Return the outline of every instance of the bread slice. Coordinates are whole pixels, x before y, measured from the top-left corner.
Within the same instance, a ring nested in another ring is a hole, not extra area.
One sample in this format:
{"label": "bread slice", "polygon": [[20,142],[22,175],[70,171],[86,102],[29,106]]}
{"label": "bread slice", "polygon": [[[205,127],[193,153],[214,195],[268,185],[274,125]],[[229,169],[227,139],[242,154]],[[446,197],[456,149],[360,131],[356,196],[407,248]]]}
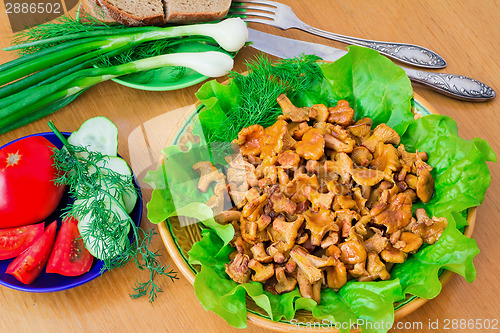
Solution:
{"label": "bread slice", "polygon": [[90,16],[102,22],[109,24],[116,22],[112,17],[105,13],[103,9],[97,4],[96,0],[81,0],[80,17],[82,21],[88,21],[86,17]]}
{"label": "bread slice", "polygon": [[123,24],[132,26],[151,25],[161,25],[165,24],[164,10],[162,0],[97,0],[104,12],[116,21]]}
{"label": "bread slice", "polygon": [[192,23],[213,21],[221,19],[227,15],[229,8],[231,4],[231,0],[164,0],[166,23]]}

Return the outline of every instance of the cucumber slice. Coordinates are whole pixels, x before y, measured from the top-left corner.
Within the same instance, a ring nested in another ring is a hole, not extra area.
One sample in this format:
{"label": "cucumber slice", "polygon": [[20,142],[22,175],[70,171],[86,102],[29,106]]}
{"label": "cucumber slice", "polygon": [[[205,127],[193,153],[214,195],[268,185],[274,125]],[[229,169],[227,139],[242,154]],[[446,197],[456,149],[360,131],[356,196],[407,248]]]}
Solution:
{"label": "cucumber slice", "polygon": [[[132,172],[125,160],[119,157],[109,157],[105,166],[111,170],[116,172],[125,176],[132,176]],[[123,193],[123,197],[124,205],[128,214],[132,212],[136,204],[137,198],[137,194],[138,193],[134,192],[127,191]]]}
{"label": "cucumber slice", "polygon": [[114,243],[112,244],[106,240],[100,240],[93,237],[89,235],[84,241],[84,245],[93,256],[101,260],[111,259],[116,257],[122,253],[128,240],[127,236],[130,229],[130,225],[128,224],[119,232],[122,236],[119,245]]}
{"label": "cucumber slice", "polygon": [[105,182],[102,187],[105,190],[109,193],[114,197],[123,202],[123,205],[128,215],[129,214],[133,211],[137,201],[137,196],[138,198],[136,191],[130,192],[132,191],[119,191],[119,190],[116,184],[112,184],[109,182]]}
{"label": "cucumber slice", "polygon": [[[125,209],[129,215],[132,212],[136,204],[137,198],[138,197],[136,192],[131,192],[127,191],[123,193],[123,196],[117,197],[119,196],[112,193],[118,193],[117,189],[112,188],[117,186],[108,183],[110,182],[105,182],[102,187],[110,192],[109,193],[118,198],[123,200]],[[119,157],[105,157],[101,165],[122,175],[127,176],[132,176],[132,172],[125,160]],[[89,169],[89,173],[94,173],[96,169],[90,168],[94,170]]]}
{"label": "cucumber slice", "polygon": [[72,133],[68,139],[68,142],[73,145],[87,147],[88,150],[93,151],[100,152],[104,155],[115,156],[117,155],[118,138],[118,129],[107,117],[95,117],[87,120],[81,125],[78,131]]}
{"label": "cucumber slice", "polygon": [[[104,156],[101,160],[96,163],[99,167],[109,169],[115,172],[125,176],[131,176],[132,172],[130,168],[125,160],[119,157],[115,156]],[[87,172],[91,175],[94,174],[96,170],[94,166],[90,166]],[[103,169],[103,173],[104,175],[108,174],[107,170]]]}
{"label": "cucumber slice", "polygon": [[[110,228],[114,226],[116,229],[116,236],[119,237],[118,242],[112,242],[108,239],[95,238],[94,236],[87,234],[93,220],[92,214],[90,213],[82,217],[77,215],[78,223],[78,227],[79,231],[82,236],[85,246],[93,256],[101,260],[114,258],[122,252],[128,240],[128,234],[130,230],[129,216],[113,201],[102,199],[105,200],[105,207],[116,213],[119,219],[124,222],[116,226],[115,222],[112,224],[108,221],[103,222],[109,224]],[[94,199],[85,200],[81,199],[75,201],[75,204],[84,204],[88,206],[92,205]]]}
{"label": "cucumber slice", "polygon": [[126,191],[123,195],[123,199],[125,207],[126,210],[128,214],[131,214],[136,205],[138,196],[136,191],[132,192]]}
{"label": "cucumber slice", "polygon": [[125,160],[119,157],[115,156],[107,156],[102,160],[106,161],[101,165],[113,171],[125,176],[131,176],[132,172],[130,168]]}

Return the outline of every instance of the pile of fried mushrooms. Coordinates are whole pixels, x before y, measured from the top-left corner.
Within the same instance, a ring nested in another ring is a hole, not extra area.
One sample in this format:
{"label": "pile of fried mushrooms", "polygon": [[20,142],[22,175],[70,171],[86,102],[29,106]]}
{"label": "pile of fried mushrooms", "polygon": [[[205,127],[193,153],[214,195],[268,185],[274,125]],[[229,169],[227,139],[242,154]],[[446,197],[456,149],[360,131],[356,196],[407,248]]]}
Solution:
{"label": "pile of fried mushrooms", "polygon": [[[292,291],[298,285],[301,295],[320,302],[321,288],[339,289],[352,279],[360,281],[386,280],[390,278],[390,270],[395,263],[403,263],[409,254],[417,252],[423,243],[434,244],[447,226],[446,218],[428,217],[424,209],[418,209],[412,216],[412,204],[418,201],[428,202],[435,191],[426,152],[411,153],[406,151],[397,132],[383,123],[372,129],[372,119],[364,118],[354,121],[354,111],[347,101],[341,100],[333,108],[320,104],[298,109],[285,95],[280,95],[277,100],[283,112],[274,124],[266,128],[256,124],[242,129],[234,143],[239,149],[231,156],[226,157],[229,167],[221,173],[208,161],[198,162],[192,168],[200,174],[198,188],[205,193],[212,182],[216,182],[213,195],[207,203],[217,213],[216,220],[220,223],[232,223],[236,232],[231,244],[235,248],[226,267],[226,272],[237,284],[255,281],[263,283],[267,291],[280,294]],[[230,198],[233,208],[224,211],[225,198]]]}

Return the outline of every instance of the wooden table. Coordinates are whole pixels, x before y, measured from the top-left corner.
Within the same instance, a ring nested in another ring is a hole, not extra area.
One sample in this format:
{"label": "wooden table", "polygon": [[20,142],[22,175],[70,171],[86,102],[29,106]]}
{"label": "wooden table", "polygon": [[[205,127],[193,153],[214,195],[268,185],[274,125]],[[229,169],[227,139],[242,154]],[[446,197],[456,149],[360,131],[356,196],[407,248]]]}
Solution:
{"label": "wooden table", "polygon": [[[349,35],[381,40],[407,42],[425,46],[436,51],[448,61],[447,72],[464,74],[484,82],[500,92],[499,25],[500,2],[492,0],[465,0],[363,1],[359,0],[343,1],[319,0],[311,1],[281,0],[293,8],[303,20],[319,28]],[[152,305],[146,299],[130,300],[131,284],[147,277],[132,264],[115,270],[82,286],[62,292],[42,294],[32,294],[0,287],[0,332],[239,332],[212,313],[205,311],[196,299],[192,286],[182,277],[172,284],[167,278],[156,279],[165,290]],[[91,117],[100,115],[109,117],[119,128],[119,151],[141,174],[145,167],[153,167],[172,128],[155,128],[156,119],[164,119],[166,113],[177,116],[185,111],[180,109],[196,102],[194,94],[201,84],[181,90],[166,92],[150,92],[131,89],[112,82],[106,82],[89,90],[68,106],[52,115],[32,124],[0,136],[0,145],[29,134],[48,131],[46,123],[50,118],[64,131],[75,131],[83,121]],[[444,319],[500,319],[500,266],[498,260],[500,249],[500,238],[497,225],[500,220],[500,211],[495,198],[500,197],[500,170],[498,164],[490,164],[492,184],[478,213],[474,236],[481,250],[475,261],[478,276],[471,285],[456,274],[438,297],[402,320],[406,322],[422,322],[426,328],[428,322],[439,320],[440,328],[428,332],[447,332],[443,329]],[[417,86],[415,90],[441,113],[452,117],[457,121],[461,135],[468,139],[478,136],[488,141],[496,152],[500,152],[500,99],[485,103],[468,103],[455,100]],[[297,31],[284,31],[252,23],[253,28],[284,36],[341,47],[342,45]],[[3,2],[0,1],[0,47],[6,47],[12,34],[9,27]],[[244,49],[236,58],[236,70],[243,70],[245,61],[257,53],[251,49]],[[164,263],[173,265],[158,235],[152,246],[159,249]],[[13,54],[0,51],[0,64],[14,58]],[[250,325],[247,332],[266,332],[261,328]],[[155,228],[143,215],[142,226]],[[148,202],[151,191],[145,188],[143,201]],[[147,133],[147,141],[140,141],[141,133]],[[405,333],[413,330],[398,330]]]}

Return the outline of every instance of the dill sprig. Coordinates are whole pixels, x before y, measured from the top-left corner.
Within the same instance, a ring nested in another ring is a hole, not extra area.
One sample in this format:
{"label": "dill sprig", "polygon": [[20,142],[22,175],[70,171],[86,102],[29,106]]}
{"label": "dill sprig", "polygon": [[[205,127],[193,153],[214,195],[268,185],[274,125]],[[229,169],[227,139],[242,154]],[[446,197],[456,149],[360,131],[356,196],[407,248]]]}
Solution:
{"label": "dill sprig", "polygon": [[[103,271],[121,267],[132,260],[140,270],[146,270],[150,273],[146,282],[137,282],[133,289],[135,293],[130,295],[133,299],[149,294],[149,302],[154,301],[161,289],[154,281],[155,275],[164,275],[173,280],[177,279],[176,273],[160,262],[158,252],[154,252],[149,249],[152,238],[156,233],[152,230],[145,230],[135,224],[132,218],[128,215],[122,202],[116,198],[128,192],[137,191],[131,180],[131,176],[124,176],[106,167],[105,159],[101,153],[90,151],[85,147],[71,145],[51,121],[48,125],[64,145],[64,149],[54,150],[53,156],[54,164],[60,175],[55,181],[56,184],[63,184],[68,187],[70,195],[77,199],[65,209],[63,216],[71,215],[79,219],[85,218],[90,221],[88,228],[83,231],[81,236],[85,242],[90,241],[96,245],[96,253],[98,257],[104,258]],[[131,228],[133,238],[132,242],[129,241],[128,232]]]}
{"label": "dill sprig", "polygon": [[54,38],[61,38],[58,42],[47,44],[40,44],[35,46],[18,50],[20,54],[30,54],[53,46],[64,42],[70,39],[72,35],[84,33],[90,33],[101,32],[110,30],[127,29],[127,26],[121,25],[108,25],[96,19],[89,17],[87,22],[82,22],[71,17],[63,15],[55,20],[26,29],[16,34],[11,42],[13,45],[17,45]]}
{"label": "dill sprig", "polygon": [[[305,55],[299,58],[289,59],[284,59],[273,64],[270,59],[261,54],[246,63],[248,74],[244,75],[237,72],[231,72],[230,76],[239,88],[240,92],[240,100],[238,106],[234,108],[227,114],[227,118],[220,125],[218,131],[205,131],[208,143],[227,143],[225,148],[229,151],[231,141],[235,138],[241,129],[254,124],[259,124],[266,127],[274,123],[281,110],[278,105],[276,99],[281,93],[286,93],[290,99],[309,90],[322,75],[319,66],[315,63],[319,58],[313,55]],[[219,149],[225,149],[219,145]]]}
{"label": "dill sprig", "polygon": [[157,252],[143,251],[143,249],[148,249],[153,236],[155,233],[152,229],[145,231],[141,229],[140,232],[143,232],[142,243],[139,248],[142,260],[139,260],[137,256],[134,256],[133,259],[137,267],[142,270],[148,270],[150,277],[146,282],[136,282],[134,289],[135,293],[130,295],[133,299],[138,298],[149,294],[149,301],[153,302],[157,296],[157,292],[162,292],[162,290],[154,281],[154,274],[165,275],[172,280],[178,279],[174,272],[171,270],[167,272],[168,266],[159,265],[159,262],[157,258],[159,255]]}

